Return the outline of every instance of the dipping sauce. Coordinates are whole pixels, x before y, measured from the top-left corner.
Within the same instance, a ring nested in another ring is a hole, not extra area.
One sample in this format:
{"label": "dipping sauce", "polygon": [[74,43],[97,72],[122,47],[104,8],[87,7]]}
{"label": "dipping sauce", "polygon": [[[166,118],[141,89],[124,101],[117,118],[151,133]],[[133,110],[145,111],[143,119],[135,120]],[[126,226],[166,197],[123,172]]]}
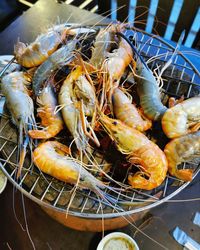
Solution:
{"label": "dipping sauce", "polygon": [[106,242],[103,248],[103,250],[136,250],[136,249],[131,242],[127,239],[120,237],[116,237],[111,239]]}
{"label": "dipping sauce", "polygon": [[137,244],[134,239],[127,234],[126,234],[122,232],[114,232],[105,236],[99,243],[96,250],[139,250],[139,248]]}

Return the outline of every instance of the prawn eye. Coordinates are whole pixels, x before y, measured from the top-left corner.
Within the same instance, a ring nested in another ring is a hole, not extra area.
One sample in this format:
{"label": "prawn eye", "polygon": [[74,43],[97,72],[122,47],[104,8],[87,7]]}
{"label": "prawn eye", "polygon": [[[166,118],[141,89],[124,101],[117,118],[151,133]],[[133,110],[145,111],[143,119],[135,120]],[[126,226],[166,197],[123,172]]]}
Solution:
{"label": "prawn eye", "polygon": [[113,125],[117,125],[118,124],[115,120],[113,123]]}

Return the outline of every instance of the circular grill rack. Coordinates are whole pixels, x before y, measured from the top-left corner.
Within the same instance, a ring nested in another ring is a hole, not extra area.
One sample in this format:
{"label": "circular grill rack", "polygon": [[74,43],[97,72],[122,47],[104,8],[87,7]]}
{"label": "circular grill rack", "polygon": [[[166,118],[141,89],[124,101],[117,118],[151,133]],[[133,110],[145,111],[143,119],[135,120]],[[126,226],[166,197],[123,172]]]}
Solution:
{"label": "circular grill rack", "polygon": [[[4,109],[1,119],[0,128],[0,166],[12,184],[18,188],[25,195],[40,205],[51,208],[61,212],[66,212],[70,215],[87,218],[112,218],[129,215],[155,207],[175,196],[189,184],[168,175],[160,187],[150,191],[131,189],[125,191],[121,189],[114,193],[109,189],[105,189],[104,192],[110,199],[111,203],[101,200],[91,191],[77,189],[73,198],[73,187],[70,185],[57,180],[52,177],[39,172],[37,168],[31,163],[31,156],[29,151],[26,156],[25,163],[23,169],[21,178],[18,182],[15,179],[18,149],[17,142],[17,130],[12,124],[9,116]],[[180,97],[183,95],[187,98],[200,94],[200,76],[198,71],[186,57],[182,53],[178,52],[174,58],[172,63],[164,72],[162,76],[163,80],[162,99],[166,96]],[[154,57],[154,61],[148,65],[152,70],[164,65],[170,58],[175,49],[170,45],[157,36],[153,36],[139,30],[126,30],[126,36],[132,41],[137,40],[138,48],[146,62],[150,58]],[[194,169],[193,179],[197,175],[200,169],[200,158],[193,161],[182,164],[182,169],[186,166]],[[99,152],[94,149],[93,155],[101,165],[106,162],[105,152]],[[113,164],[110,175],[113,176],[117,164]],[[109,153],[113,153],[110,149],[111,145],[107,151]],[[127,203],[122,203],[122,200]]]}

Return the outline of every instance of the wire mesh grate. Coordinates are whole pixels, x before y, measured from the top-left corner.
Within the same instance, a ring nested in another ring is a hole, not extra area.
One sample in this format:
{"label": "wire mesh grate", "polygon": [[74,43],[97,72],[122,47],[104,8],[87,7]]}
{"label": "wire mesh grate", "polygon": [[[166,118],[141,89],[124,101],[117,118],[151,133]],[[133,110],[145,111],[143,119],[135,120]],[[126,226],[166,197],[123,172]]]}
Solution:
{"label": "wire mesh grate", "polygon": [[[105,218],[111,218],[139,212],[156,206],[168,200],[177,194],[189,184],[168,175],[163,184],[159,187],[151,191],[130,189],[125,191],[121,189],[114,191],[107,189],[104,190],[106,197],[113,202],[109,203],[105,200],[100,200],[92,191],[76,189],[69,185],[42,173],[31,163],[31,153],[29,152],[26,157],[21,179],[17,182],[15,178],[17,162],[17,133],[16,129],[12,124],[8,115],[4,110],[1,118],[0,129],[0,148],[1,156],[0,160],[3,171],[8,177],[11,182],[28,197],[40,205],[50,207],[63,212],[68,212],[69,214],[81,217],[101,218],[103,213]],[[162,76],[163,80],[163,88],[162,95],[163,101],[165,96],[181,97],[183,94],[186,99],[200,94],[200,77],[198,73],[191,63],[179,52],[175,57],[172,63],[164,72]],[[137,38],[138,44],[138,48],[152,70],[161,68],[172,55],[174,49],[159,39],[142,32],[128,30],[126,35],[131,40]],[[101,164],[107,163],[105,152],[101,152],[94,150],[93,154],[98,162]],[[199,158],[194,161],[183,164],[183,168],[188,165],[194,169],[194,178],[199,170]],[[112,166],[110,174],[113,176],[118,166],[116,162]],[[110,145],[106,153],[112,154],[112,149]],[[126,177],[128,170],[121,181],[125,183]]]}

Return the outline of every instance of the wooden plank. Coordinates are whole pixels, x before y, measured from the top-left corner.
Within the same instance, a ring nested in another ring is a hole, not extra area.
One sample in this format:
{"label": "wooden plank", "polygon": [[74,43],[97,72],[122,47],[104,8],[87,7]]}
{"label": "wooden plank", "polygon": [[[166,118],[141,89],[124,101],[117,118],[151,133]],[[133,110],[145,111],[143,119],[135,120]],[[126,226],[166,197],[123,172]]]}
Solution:
{"label": "wooden plank", "polygon": [[147,21],[148,14],[150,5],[150,1],[148,0],[138,0],[137,3],[136,11],[135,22],[134,22],[136,27],[140,28],[144,30],[145,30]]}
{"label": "wooden plank", "polygon": [[153,33],[156,34],[160,35],[161,37],[164,36],[164,35],[168,22],[171,11],[171,9],[173,5],[174,0],[170,0],[166,1],[164,0],[160,0],[158,4],[158,9],[156,15],[156,19],[154,23],[154,28]]}
{"label": "wooden plank", "polygon": [[157,10],[159,0],[151,0],[150,6],[149,9],[147,21],[145,31],[149,33],[152,33],[154,21],[155,19],[155,17]]}
{"label": "wooden plank", "polygon": [[172,37],[174,32],[177,21],[179,17],[184,0],[174,0],[174,1],[170,14],[166,30],[165,31],[164,38],[170,40],[171,40]]}
{"label": "wooden plank", "polygon": [[186,31],[186,38],[187,36],[187,35],[193,22],[194,18],[200,4],[200,1],[198,0],[192,0],[194,1],[189,0],[185,0],[180,14],[179,19],[176,25],[174,34],[172,38],[172,40],[177,41],[179,36],[183,29],[187,30]]}

